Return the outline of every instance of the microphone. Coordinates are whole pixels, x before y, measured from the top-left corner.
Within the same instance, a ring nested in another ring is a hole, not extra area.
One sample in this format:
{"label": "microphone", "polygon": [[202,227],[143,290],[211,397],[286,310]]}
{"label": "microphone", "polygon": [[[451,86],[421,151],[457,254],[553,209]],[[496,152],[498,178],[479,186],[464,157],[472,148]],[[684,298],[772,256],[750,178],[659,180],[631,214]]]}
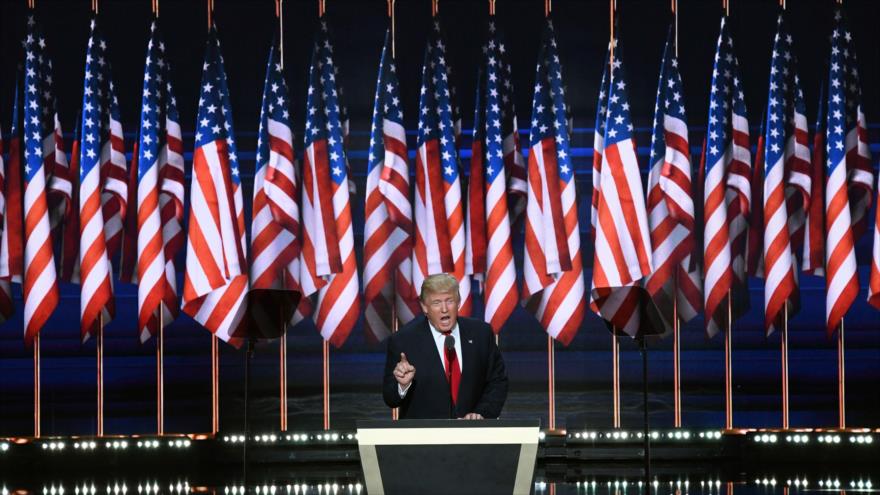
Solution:
{"label": "microphone", "polygon": [[455,346],[455,338],[450,334],[446,335],[444,344],[445,348],[447,351],[452,350],[454,350]]}

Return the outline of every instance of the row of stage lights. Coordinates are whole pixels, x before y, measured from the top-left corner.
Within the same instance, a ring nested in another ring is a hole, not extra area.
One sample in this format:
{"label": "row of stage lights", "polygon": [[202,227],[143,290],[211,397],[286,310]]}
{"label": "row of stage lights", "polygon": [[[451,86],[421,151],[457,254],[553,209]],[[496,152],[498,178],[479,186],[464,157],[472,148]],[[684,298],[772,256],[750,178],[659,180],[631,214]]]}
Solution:
{"label": "row of stage lights", "polygon": [[[621,431],[616,430],[610,432],[588,431],[569,432],[567,436],[569,440],[582,441],[610,440],[615,441],[626,441],[639,440],[643,439],[644,435],[643,431],[630,432],[625,430]],[[697,438],[705,440],[720,440],[722,437],[722,432],[717,430],[703,431],[696,433],[686,430],[678,430],[665,432],[655,431],[650,432],[649,436],[651,440],[689,441],[693,438]]]}
{"label": "row of stage lights", "polygon": [[[84,441],[77,441],[73,443],[73,449],[80,451],[93,451],[102,446],[105,448],[113,450],[125,450],[129,448],[130,444],[128,440],[121,440],[115,439],[105,441],[101,443],[95,440]],[[135,444],[137,448],[146,449],[154,449],[159,448],[163,444],[171,448],[177,448],[181,449],[190,447],[193,443],[189,438],[183,439],[173,439],[160,441],[159,439],[138,440]],[[52,441],[44,442],[40,444],[43,450],[62,452],[68,445],[65,441]],[[7,442],[0,445],[0,450],[5,451],[9,449]]]}
{"label": "row of stage lights", "polygon": [[[365,490],[361,483],[326,482],[313,484],[302,483],[286,484],[266,484],[249,486],[241,485],[227,485],[223,487],[223,495],[243,495],[254,492],[258,495],[303,495],[310,494],[327,495],[350,494],[359,495]],[[601,481],[584,479],[565,483],[575,485],[577,490],[596,491],[601,488],[618,492],[632,488],[641,491],[644,487],[644,481],[640,479],[631,480],[623,479]],[[74,485],[73,495],[127,495],[130,490],[127,483],[114,482],[100,489],[93,482]],[[821,489],[832,490],[846,489],[860,491],[872,491],[874,486],[869,478],[851,479],[848,486],[837,478],[826,477],[816,482]],[[182,494],[203,491],[200,487],[191,487],[187,480],[167,484],[167,493]],[[137,484],[136,490],[139,495],[155,495],[164,489],[157,481]],[[668,480],[669,493],[688,493],[691,487],[690,479]],[[70,492],[64,488],[62,483],[43,486],[42,495],[63,495]],[[785,486],[806,490],[811,485],[807,478],[796,477],[785,481]],[[722,483],[720,479],[699,480],[700,491],[721,489]],[[775,489],[779,483],[774,476],[754,479],[754,485]],[[549,484],[545,481],[535,481],[535,492],[546,492]],[[668,482],[661,482],[656,478],[650,483],[655,493]],[[0,495],[10,495],[8,488],[4,485],[0,490]]]}
{"label": "row of stage lights", "polygon": [[[568,481],[567,484],[574,484],[578,491],[582,490],[594,492],[603,487],[610,491],[626,491],[629,487],[641,491],[644,487],[644,481],[640,479],[634,480],[621,480],[607,481],[603,483],[599,482],[595,480],[586,480]],[[873,490],[873,484],[870,479],[861,478],[850,480],[848,490],[869,491]],[[691,486],[690,480],[684,480],[668,481],[669,493],[688,493]],[[829,478],[818,480],[818,486],[823,489],[833,490],[848,489],[838,478]],[[808,490],[810,483],[806,477],[799,478],[787,479],[785,483],[785,487]],[[700,480],[699,485],[700,491],[709,490],[717,490],[721,488],[722,480],[716,479],[714,480]],[[778,484],[775,477],[764,477],[753,480],[755,485],[774,489]],[[550,483],[543,481],[538,481],[534,484],[536,492],[546,492]],[[655,478],[651,483],[654,493],[657,493],[663,484]]]}
{"label": "row of stage lights", "polygon": [[[756,443],[774,444],[778,442],[781,437],[774,433],[764,433],[760,434],[755,434],[753,438]],[[821,434],[815,437],[818,442],[831,445],[840,444],[843,438],[840,434]],[[853,434],[848,437],[850,444],[861,444],[868,445],[873,444],[873,436],[869,434]],[[787,443],[806,444],[811,441],[811,437],[806,434],[796,434],[792,435],[786,435],[784,438]]]}
{"label": "row of stage lights", "polygon": [[[121,438],[117,437],[70,440],[55,439],[20,441],[0,441],[0,455],[9,454],[17,444],[35,443],[43,450],[51,452],[63,452],[70,445],[77,451],[94,451],[98,449],[125,450],[135,447],[144,450],[157,450],[164,447],[175,449],[186,449],[191,447],[194,441],[187,437],[159,438],[147,438],[137,437]],[[826,446],[834,446],[847,442],[852,445],[873,445],[875,436],[871,433],[855,432],[849,433],[837,432],[833,433],[821,432],[806,433],[766,432],[746,432],[754,443],[772,445],[783,442],[790,444],[805,445],[815,441]],[[314,433],[264,433],[250,436],[250,441],[262,445],[285,444],[308,445],[349,445],[357,442],[357,433],[349,431],[331,431]],[[642,442],[644,435],[643,431],[612,430],[608,431],[589,430],[571,431],[565,432],[566,442],[574,444],[600,442]],[[725,435],[719,430],[696,431],[677,429],[669,431],[651,431],[649,435],[650,440],[659,442],[720,441]],[[223,442],[229,444],[245,443],[245,434],[228,434],[221,437]],[[541,430],[539,440],[544,442],[549,434]]]}
{"label": "row of stage lights", "polygon": [[[289,434],[259,434],[252,437],[252,441],[265,444],[273,444],[281,441],[297,443],[316,442],[330,443],[333,442],[352,442],[357,440],[357,433],[349,433],[327,432],[328,433],[309,434],[305,433]],[[246,437],[244,434],[223,435],[223,441],[227,443],[245,443]]]}

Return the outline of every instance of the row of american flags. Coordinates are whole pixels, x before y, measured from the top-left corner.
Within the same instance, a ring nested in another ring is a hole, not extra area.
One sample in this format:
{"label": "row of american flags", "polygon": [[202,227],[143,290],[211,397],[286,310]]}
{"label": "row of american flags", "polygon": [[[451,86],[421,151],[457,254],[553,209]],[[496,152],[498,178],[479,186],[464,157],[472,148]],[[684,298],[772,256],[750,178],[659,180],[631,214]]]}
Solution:
{"label": "row of american flags", "polygon": [[[251,218],[246,220],[240,164],[226,74],[216,27],[210,29],[202,71],[188,201],[186,195],[183,136],[166,48],[157,19],[152,22],[145,60],[139,128],[128,164],[106,40],[94,18],[86,51],[82,106],[68,160],[53,90],[53,68],[39,23],[30,15],[16,90],[5,161],[0,164],[0,312],[6,319],[15,311],[10,283],[22,284],[25,342],[30,343],[57,306],[59,281],[79,284],[83,341],[114,317],[114,283],[138,284],[138,336],[144,343],[183,311],[220,338],[237,346],[244,339],[284,331],[265,328],[311,319],[325,340],[342,346],[363,312],[367,338],[377,343],[419,312],[418,289],[429,274],[451,272],[460,282],[461,314],[469,315],[482,306],[484,319],[499,333],[518,305],[527,306],[551,337],[567,345],[582,325],[588,305],[614,331],[633,336],[668,333],[676,319],[686,323],[703,311],[709,336],[729,329],[729,321],[746,311],[748,276],[764,278],[766,332],[770,333],[798,310],[798,273],[826,276],[826,328],[834,332],[859,292],[854,242],[868,230],[874,183],[854,43],[842,11],[836,9],[823,92],[811,142],[792,35],[781,12],[773,45],[767,101],[759,137],[751,136],[742,80],[727,17],[722,17],[712,74],[707,131],[701,157],[691,157],[684,93],[671,30],[663,52],[652,131],[647,180],[643,187],[628,94],[623,43],[610,42],[597,103],[590,205],[590,229],[594,255],[589,292],[586,286],[571,147],[572,120],[552,19],[546,21],[536,67],[527,147],[522,147],[509,59],[502,31],[492,15],[477,77],[471,161],[466,175],[460,159],[462,128],[444,30],[436,17],[429,30],[422,69],[415,160],[410,164],[400,86],[388,30],[379,65],[367,163],[362,270],[356,261],[353,211],[356,189],[347,155],[349,123],[330,31],[323,17],[313,44],[305,115],[295,117],[276,36],[267,61],[258,134]],[[876,220],[868,302],[880,309],[880,216]],[[305,118],[302,159],[298,161],[293,130],[296,117]],[[524,232],[523,267],[516,267],[513,236]],[[183,289],[179,290],[175,259],[185,246]]]}

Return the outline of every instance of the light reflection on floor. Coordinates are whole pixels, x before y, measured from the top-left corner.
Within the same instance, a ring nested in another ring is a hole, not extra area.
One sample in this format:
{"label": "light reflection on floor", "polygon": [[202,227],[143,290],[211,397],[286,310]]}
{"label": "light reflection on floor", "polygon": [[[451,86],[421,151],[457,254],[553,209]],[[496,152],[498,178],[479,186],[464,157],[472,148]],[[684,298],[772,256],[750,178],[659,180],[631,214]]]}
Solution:
{"label": "light reflection on floor", "polygon": [[[593,478],[554,480],[537,477],[534,484],[534,495],[788,495],[828,492],[838,495],[879,492],[879,488],[870,475],[807,475],[782,477],[771,474],[743,475],[737,481],[726,481],[719,479],[699,479],[686,476],[654,480],[648,490],[643,480],[636,478]],[[186,478],[174,479],[144,478],[140,479],[116,479],[100,481],[90,480],[55,482],[49,479],[35,481],[29,486],[18,486],[0,481],[0,495],[156,495],[163,494],[180,495],[193,493],[217,495],[359,495],[366,492],[362,481],[303,481],[271,479],[241,483],[205,483],[203,479],[191,484]]]}

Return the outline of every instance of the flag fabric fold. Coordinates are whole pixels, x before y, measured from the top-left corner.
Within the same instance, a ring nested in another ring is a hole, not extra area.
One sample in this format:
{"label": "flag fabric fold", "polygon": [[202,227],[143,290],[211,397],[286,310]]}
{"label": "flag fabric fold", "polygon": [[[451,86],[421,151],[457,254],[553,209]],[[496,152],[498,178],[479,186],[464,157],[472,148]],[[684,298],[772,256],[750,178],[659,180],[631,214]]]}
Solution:
{"label": "flag fabric fold", "polygon": [[471,265],[475,278],[479,276],[484,286],[484,318],[497,334],[515,309],[518,299],[512,240],[513,226],[524,210],[525,172],[523,157],[520,153],[510,65],[507,60],[504,38],[496,25],[495,17],[490,16],[488,40],[483,48],[484,54],[478,77],[469,187],[468,213],[470,221],[468,232],[473,252]]}
{"label": "flag fabric fold", "polygon": [[216,28],[212,26],[207,42],[200,92],[189,203],[191,210],[188,226],[186,266],[182,303],[182,310],[219,338],[235,346],[240,345],[244,328],[248,282],[244,217],[240,173],[228,86]]}
{"label": "flag fabric fold", "polygon": [[653,271],[645,282],[645,287],[653,299],[664,322],[665,331],[672,328],[674,313],[683,323],[692,320],[702,308],[702,277],[694,256],[695,242],[694,236],[695,218],[687,121],[683,89],[677,58],[674,53],[674,36],[671,26],[664,50],[660,73],[653,126],[648,179],[647,206],[651,238]]}
{"label": "flag fabric fold", "polygon": [[703,159],[705,165],[703,195],[704,232],[703,237],[704,301],[707,334],[712,336],[723,330],[730,330],[727,324],[728,306],[733,319],[745,312],[748,306],[748,295],[746,291],[746,265],[749,209],[751,200],[751,154],[749,146],[748,120],[737,59],[733,50],[733,39],[729,32],[727,16],[722,18],[716,52],[710,93],[709,116],[706,147]]}
{"label": "flag fabric fold", "polygon": [[545,25],[536,70],[536,80],[533,99],[528,164],[528,200],[526,208],[523,302],[531,309],[550,336],[567,346],[573,339],[583,320],[586,303],[581,254],[574,172],[571,160],[569,122],[567,117],[561,66],[552,20],[548,18]]}
{"label": "flag fabric fold", "polygon": [[107,52],[107,43],[98,27],[97,18],[91,20],[91,32],[87,50],[81,124],[79,208],[80,234],[81,335],[84,342],[113,318],[115,311],[113,292],[111,259],[120,247],[122,238],[122,223],[127,201],[127,167],[124,152],[123,135]]}
{"label": "flag fabric fold", "polygon": [[[4,142],[2,128],[0,124],[0,229],[0,243],[6,243],[4,239],[8,234],[8,227],[6,219],[7,210],[6,197],[8,189],[6,179],[6,168],[3,156],[4,150]],[[11,288],[11,279],[0,276],[0,322],[4,322],[12,316],[14,309]]]}
{"label": "flag fabric fold", "polygon": [[379,342],[391,334],[393,313],[400,324],[404,324],[419,314],[418,292],[412,281],[413,224],[406,139],[396,66],[391,51],[391,33],[388,29],[380,61],[374,104],[366,186],[364,240],[364,294],[366,334],[371,341]]}
{"label": "flag fabric fold", "polygon": [[302,249],[301,282],[304,296],[318,295],[313,316],[315,325],[325,340],[338,347],[344,343],[355,324],[360,310],[359,285],[355,255],[350,196],[350,181],[344,144],[344,123],[333,61],[333,50],[326,21],[322,18],[313,47],[309,78],[303,173],[302,216],[303,244]]}
{"label": "flag fabric fold", "polygon": [[607,82],[600,91],[600,99],[604,104],[598,108],[606,114],[596,132],[603,132],[601,159],[593,179],[593,236],[595,245],[591,291],[591,309],[609,323],[615,332],[621,332],[634,337],[663,331],[646,318],[646,310],[653,308],[642,287],[645,278],[653,271],[651,242],[647,212],[633,133],[624,66],[616,38],[609,48],[610,72],[602,77]]}
{"label": "flag fabric fold", "polygon": [[50,201],[49,196],[53,183],[64,183],[61,179],[56,180],[67,160],[60,146],[61,132],[52,90],[52,69],[44,37],[32,14],[28,19],[28,25],[26,38],[23,95],[23,134],[22,145],[24,149],[23,171],[24,183],[23,207],[24,245],[21,271],[23,279],[25,342],[29,347],[56,307],[59,299],[56,267],[54,258],[52,236],[53,217],[57,219],[57,215],[50,214]]}
{"label": "flag fabric fold", "polygon": [[793,39],[786,26],[784,14],[780,13],[772,52],[768,100],[766,114],[763,156],[763,268],[765,283],[765,330],[768,334],[783,324],[784,310],[791,318],[799,305],[797,257],[802,248],[806,215],[811,193],[810,156],[805,104],[797,70],[797,59],[793,51]]}
{"label": "flag fabric fold", "polygon": [[254,180],[251,232],[251,252],[249,310],[254,317],[255,329],[261,337],[272,337],[280,335],[293,314],[300,299],[301,290],[299,281],[301,244],[300,215],[298,203],[299,183],[298,163],[295,158],[290,110],[291,97],[283,71],[276,37],[270,48],[263,91],[257,146],[256,170]]}
{"label": "flag fabric fold", "polygon": [[140,341],[144,342],[157,333],[160,323],[166,327],[178,314],[177,280],[174,259],[184,241],[183,227],[184,171],[182,137],[165,47],[157,19],[151,25],[151,34],[147,49],[141,111],[140,127],[130,175],[135,178],[130,195],[136,198],[136,208],[130,208],[129,218],[136,217],[136,252],[123,257],[124,261],[136,266],[136,270],[132,270],[138,284],[138,332]]}
{"label": "flag fabric fold", "polygon": [[416,157],[414,221],[413,287],[420,288],[427,275],[448,272],[459,281],[460,297],[459,315],[470,316],[472,309],[470,271],[466,265],[467,228],[462,194],[461,171],[456,144],[460,133],[460,119],[453,99],[454,93],[449,80],[450,73],[446,57],[446,45],[440,29],[440,21],[435,19],[429,33],[423,64]]}

